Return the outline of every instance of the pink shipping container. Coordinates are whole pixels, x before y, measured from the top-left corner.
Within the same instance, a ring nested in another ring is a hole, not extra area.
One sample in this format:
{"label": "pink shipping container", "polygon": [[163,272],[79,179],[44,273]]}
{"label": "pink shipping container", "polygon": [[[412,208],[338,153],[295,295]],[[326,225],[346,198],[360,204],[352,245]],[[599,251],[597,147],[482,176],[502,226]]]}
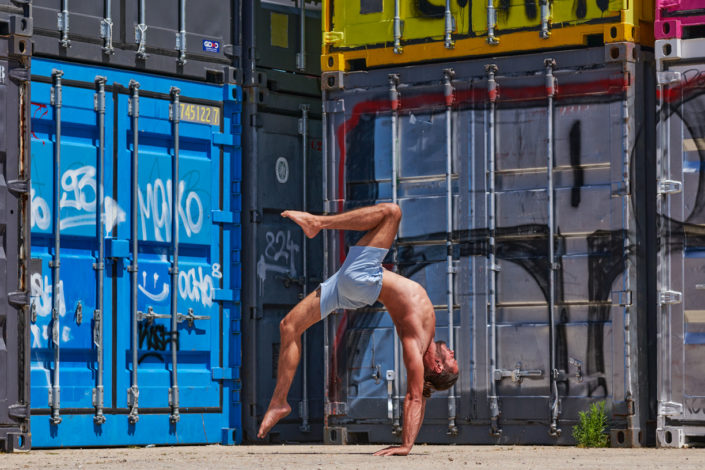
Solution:
{"label": "pink shipping container", "polygon": [[665,39],[674,38],[687,39],[692,38],[705,37],[705,0],[656,0],[655,24],[654,25],[656,39]]}

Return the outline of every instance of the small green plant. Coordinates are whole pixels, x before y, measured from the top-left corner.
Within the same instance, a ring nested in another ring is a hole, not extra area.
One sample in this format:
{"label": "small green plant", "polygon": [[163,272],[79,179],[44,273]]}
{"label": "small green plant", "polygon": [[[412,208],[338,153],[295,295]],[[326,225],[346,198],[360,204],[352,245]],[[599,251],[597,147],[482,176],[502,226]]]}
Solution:
{"label": "small green plant", "polygon": [[600,402],[596,404],[594,402],[588,411],[579,412],[579,423],[573,427],[573,437],[577,442],[579,447],[607,447],[608,441],[608,437],[605,432],[607,425],[607,417],[605,411],[605,402]]}

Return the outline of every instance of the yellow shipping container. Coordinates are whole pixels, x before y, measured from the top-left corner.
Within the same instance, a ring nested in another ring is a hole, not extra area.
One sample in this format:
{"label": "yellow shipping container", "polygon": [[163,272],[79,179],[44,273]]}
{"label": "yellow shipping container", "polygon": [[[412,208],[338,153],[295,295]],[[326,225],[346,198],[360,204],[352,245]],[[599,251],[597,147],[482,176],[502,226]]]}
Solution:
{"label": "yellow shipping container", "polygon": [[645,45],[653,45],[654,0],[387,0],[323,0],[323,38],[322,71],[343,70],[450,59],[570,47],[591,46],[614,42],[635,42]]}

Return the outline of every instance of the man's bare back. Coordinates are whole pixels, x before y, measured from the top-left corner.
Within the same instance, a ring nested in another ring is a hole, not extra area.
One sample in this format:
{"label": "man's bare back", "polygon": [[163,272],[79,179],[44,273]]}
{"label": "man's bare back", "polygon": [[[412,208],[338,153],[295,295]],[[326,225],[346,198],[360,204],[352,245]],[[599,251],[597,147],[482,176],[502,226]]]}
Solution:
{"label": "man's bare back", "polygon": [[[324,229],[368,231],[358,243],[354,255],[352,249],[340,270],[292,309],[280,324],[281,340],[277,384],[270,404],[261,424],[257,437],[264,438],[271,428],[291,411],[286,398],[300,358],[302,333],[334,309],[349,306],[368,305],[377,300],[383,303],[389,312],[400,338],[407,375],[407,392],[404,403],[404,421],[401,446],[392,446],[380,451],[374,455],[407,455],[412,447],[423,420],[427,384],[438,389],[450,388],[457,378],[458,367],[453,354],[442,341],[433,342],[435,334],[435,312],[424,288],[417,283],[381,267],[382,259],[394,241],[402,213],[396,204],[385,203],[329,216],[319,216],[297,211],[286,211],[281,214],[298,224],[310,239]],[[358,293],[362,298],[356,300]],[[369,299],[370,292],[375,294]]]}

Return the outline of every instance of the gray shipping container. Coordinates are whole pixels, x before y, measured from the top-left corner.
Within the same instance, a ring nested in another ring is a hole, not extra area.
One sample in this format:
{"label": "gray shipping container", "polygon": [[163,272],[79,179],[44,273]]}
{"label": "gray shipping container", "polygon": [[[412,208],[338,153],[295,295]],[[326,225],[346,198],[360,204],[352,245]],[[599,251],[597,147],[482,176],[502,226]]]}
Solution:
{"label": "gray shipping container", "polygon": [[[655,372],[650,348],[655,336],[655,220],[654,55],[629,42],[600,47],[358,72],[324,74],[325,211],[331,213],[385,201],[396,201],[404,211],[396,244],[388,256],[389,267],[425,286],[436,309],[436,336],[455,348],[461,378],[451,391],[435,393],[428,403],[418,442],[453,443],[570,444],[579,412],[605,400],[613,446],[641,446],[653,441],[655,413],[649,381]],[[401,350],[390,318],[379,304],[365,311],[339,312],[326,320],[324,346],[326,353],[326,440],[332,442],[399,442],[405,380]],[[326,234],[326,275],[332,274],[360,234]]]}
{"label": "gray shipping container", "polygon": [[257,31],[255,59],[258,67],[320,76],[321,32],[321,0],[256,0],[256,27]]}
{"label": "gray shipping container", "polygon": [[[243,391],[245,440],[254,441],[259,424],[266,411],[275,386],[280,342],[279,323],[292,308],[322,280],[321,239],[308,240],[298,226],[279,215],[284,209],[305,210],[318,213],[322,212],[321,181],[322,154],[320,78],[272,70],[258,69],[255,74],[256,86],[245,90],[246,98],[243,163],[244,174],[245,238],[243,289]],[[288,398],[293,412],[276,426],[268,436],[269,442],[300,441],[320,441],[323,431],[323,391],[321,386],[323,374],[322,324],[309,329],[303,340],[302,363],[294,380]]]}
{"label": "gray shipping container", "polygon": [[32,17],[34,28],[34,55],[109,66],[124,67],[142,71],[186,77],[218,83],[234,83],[240,81],[241,0],[168,0],[102,0],[33,0]]}
{"label": "gray shipping container", "polygon": [[27,268],[30,239],[29,181],[30,171],[29,163],[30,63],[28,58],[31,27],[29,19],[29,7],[22,2],[1,2],[0,7],[0,247],[0,355],[0,451],[27,450],[31,447],[30,420],[30,354],[29,272]]}
{"label": "gray shipping container", "polygon": [[658,210],[659,232],[658,283],[659,304],[658,319],[658,416],[657,445],[667,447],[678,447],[705,442],[705,377],[702,372],[705,361],[705,227],[705,206],[703,196],[705,149],[705,39],[670,39],[657,41],[655,49],[658,69],[659,101],[658,142]]}

